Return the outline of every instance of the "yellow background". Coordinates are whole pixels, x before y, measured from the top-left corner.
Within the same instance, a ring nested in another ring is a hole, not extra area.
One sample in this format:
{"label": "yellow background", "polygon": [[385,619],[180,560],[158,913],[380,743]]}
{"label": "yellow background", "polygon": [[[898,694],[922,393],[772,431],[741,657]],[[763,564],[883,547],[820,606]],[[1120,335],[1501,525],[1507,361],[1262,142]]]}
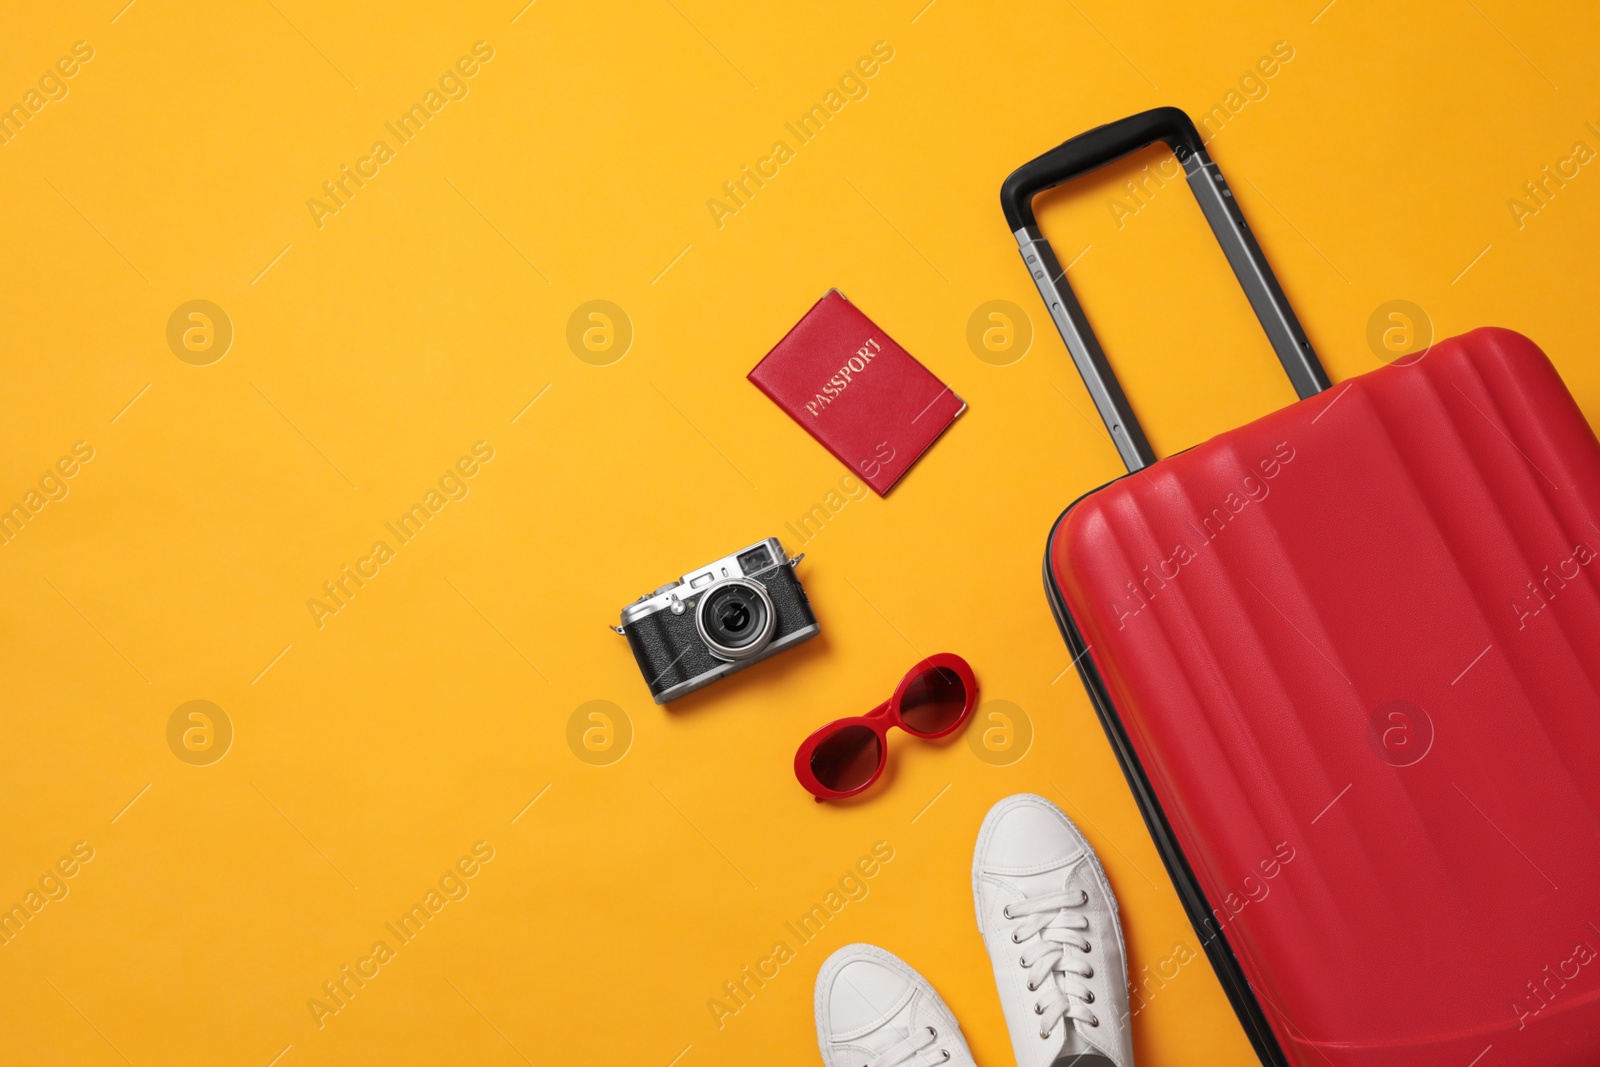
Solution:
{"label": "yellow background", "polygon": [[[1002,795],[1034,790],[1065,806],[1097,846],[1121,901],[1135,975],[1194,939],[1074,674],[1039,587],[1043,538],[1061,507],[1120,468],[1019,261],[996,202],[1003,176],[1039,151],[1103,121],[1163,103],[1205,113],[1282,40],[1295,54],[1210,144],[1335,381],[1376,367],[1367,318],[1392,298],[1424,307],[1441,337],[1484,323],[1520,328],[1545,346],[1591,419],[1600,412],[1600,370],[1591,358],[1600,177],[1586,167],[1520,228],[1506,202],[1581,140],[1600,149],[1599,13],[1589,4],[1295,2],[1178,6],[1105,2],[749,4],[704,0],[371,5],[100,0],[13,8],[0,49],[0,103],[17,101],[80,39],[95,55],[0,154],[4,385],[0,392],[0,503],[10,506],[80,439],[96,455],[0,554],[4,591],[0,903],[18,902],[77,840],[96,855],[0,954],[0,1061],[22,1064],[668,1063],[815,1064],[811,982],[828,951],[859,939],[894,950],[934,981],[989,1067],[1009,1062],[1009,1044],[970,904],[970,852],[982,814]],[[652,705],[623,640],[604,629],[625,602],[707,560],[784,529],[837,487],[844,470],[742,377],[814,300],[836,285],[971,404],[890,498],[851,501],[809,542],[801,569],[825,635],[664,711]],[[1048,200],[1042,219],[1163,454],[1292,400],[1188,193],[1173,183],[1118,229],[1107,202],[1143,158]],[[815,725],[877,704],[918,654],[947,649],[971,660],[987,698],[1015,703],[1033,724],[1032,749],[1009,767],[895,735],[888,781],[861,804],[819,807],[792,781],[792,750]],[[1140,1064],[1241,1063],[1250,1052],[1215,980],[1197,961],[1152,998],[1134,1023]],[[480,839],[496,850],[470,887],[319,1030],[308,1003]],[[480,439],[495,459],[320,630],[305,604]],[[895,54],[822,133],[719,229],[705,203],[775,141],[880,39]],[[481,39],[495,58],[320,230],[306,204]],[[880,840],[895,858],[720,1029],[708,1006]],[[167,318],[192,298],[225,308],[236,337],[219,363],[192,367],[167,348]],[[624,307],[635,335],[621,361],[594,367],[567,349],[567,317],[592,298]],[[1032,317],[1032,350],[1008,367],[981,362],[965,341],[974,308],[1009,299]],[[167,747],[168,716],[195,698],[224,708],[236,735],[220,762],[192,767]],[[634,736],[621,761],[595,767],[568,748],[567,718],[591,699],[620,705]]]}

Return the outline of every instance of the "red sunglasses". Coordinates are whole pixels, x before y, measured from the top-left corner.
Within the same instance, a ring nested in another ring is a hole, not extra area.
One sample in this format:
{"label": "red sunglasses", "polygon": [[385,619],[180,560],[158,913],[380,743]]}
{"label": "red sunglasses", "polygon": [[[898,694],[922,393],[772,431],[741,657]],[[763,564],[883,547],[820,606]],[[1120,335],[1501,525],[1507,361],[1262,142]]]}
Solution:
{"label": "red sunglasses", "polygon": [[865,715],[840,719],[823,726],[805,740],[796,753],[794,768],[799,783],[820,800],[845,798],[861,792],[878,779],[886,765],[888,729],[894,725],[921,739],[938,739],[959,729],[974,710],[978,687],[968,662],[953,653],[939,653],[922,660],[901,680],[890,699]]}

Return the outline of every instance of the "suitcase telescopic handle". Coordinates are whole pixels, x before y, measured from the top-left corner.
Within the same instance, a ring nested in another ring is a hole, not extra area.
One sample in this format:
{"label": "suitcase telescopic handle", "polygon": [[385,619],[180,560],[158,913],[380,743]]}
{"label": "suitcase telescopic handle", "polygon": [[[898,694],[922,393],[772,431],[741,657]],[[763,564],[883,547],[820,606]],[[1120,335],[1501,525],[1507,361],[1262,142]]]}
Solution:
{"label": "suitcase telescopic handle", "polygon": [[1303,399],[1326,389],[1331,384],[1216,164],[1209,158],[1198,130],[1183,110],[1165,106],[1136,114],[1078,135],[1014,171],[1002,185],[1001,203],[1025,262],[1128,470],[1136,472],[1157,459],[1053,250],[1038,228],[1032,204],[1037,195],[1161,141],[1170,147],[1185,170],[1186,179],[1298,395]]}

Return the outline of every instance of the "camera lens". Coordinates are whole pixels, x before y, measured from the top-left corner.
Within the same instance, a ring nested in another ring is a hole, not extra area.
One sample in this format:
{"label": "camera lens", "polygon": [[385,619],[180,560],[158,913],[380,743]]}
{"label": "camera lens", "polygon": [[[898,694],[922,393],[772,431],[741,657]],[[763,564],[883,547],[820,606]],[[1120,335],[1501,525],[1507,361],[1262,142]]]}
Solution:
{"label": "camera lens", "polygon": [[697,608],[696,619],[701,637],[715,655],[729,660],[746,658],[759,652],[769,641],[775,626],[771,602],[765,590],[757,583],[741,579],[733,579],[715,585],[704,594]]}
{"label": "camera lens", "polygon": [[725,633],[741,635],[746,631],[753,616],[750,607],[740,600],[730,597],[720,605],[715,626]]}
{"label": "camera lens", "polygon": [[732,648],[742,647],[758,637],[767,613],[765,606],[750,589],[738,585],[728,585],[709,594],[705,614],[705,624],[708,632],[719,644]]}

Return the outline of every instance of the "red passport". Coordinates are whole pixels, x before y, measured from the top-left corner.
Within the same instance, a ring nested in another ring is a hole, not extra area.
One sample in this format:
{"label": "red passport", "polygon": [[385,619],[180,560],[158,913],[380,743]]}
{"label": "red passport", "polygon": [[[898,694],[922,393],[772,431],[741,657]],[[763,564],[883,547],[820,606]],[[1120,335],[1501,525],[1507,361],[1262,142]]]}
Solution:
{"label": "red passport", "polygon": [[747,378],[882,497],[966,408],[966,404],[837,290],[830,290],[750,372]]}

